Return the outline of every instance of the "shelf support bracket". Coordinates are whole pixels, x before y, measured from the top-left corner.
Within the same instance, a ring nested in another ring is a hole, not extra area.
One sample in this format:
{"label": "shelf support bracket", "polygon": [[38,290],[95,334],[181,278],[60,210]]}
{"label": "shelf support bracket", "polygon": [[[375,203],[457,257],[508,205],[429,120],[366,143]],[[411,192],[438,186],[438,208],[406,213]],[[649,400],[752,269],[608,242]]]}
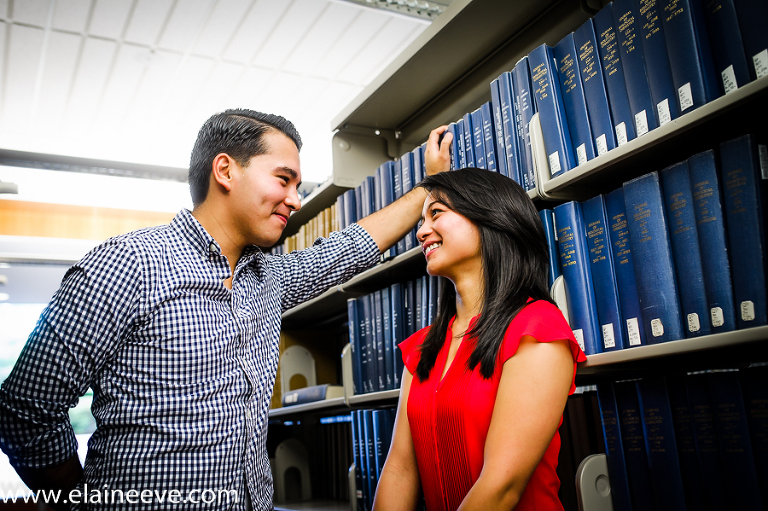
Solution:
{"label": "shelf support bracket", "polygon": [[401,137],[401,132],[399,131],[361,126],[346,123],[339,127],[339,131],[372,137],[385,139],[387,143],[387,152],[388,156],[394,159],[400,156],[399,145],[399,141]]}

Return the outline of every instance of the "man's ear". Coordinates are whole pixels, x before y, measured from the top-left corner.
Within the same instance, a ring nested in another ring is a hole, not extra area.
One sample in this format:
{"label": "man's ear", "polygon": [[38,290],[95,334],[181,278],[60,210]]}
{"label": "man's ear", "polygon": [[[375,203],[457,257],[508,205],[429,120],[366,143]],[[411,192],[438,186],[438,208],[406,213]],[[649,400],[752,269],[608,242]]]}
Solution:
{"label": "man's ear", "polygon": [[231,191],[233,174],[235,169],[236,163],[227,153],[220,153],[214,157],[212,164],[212,169],[211,178],[227,192]]}

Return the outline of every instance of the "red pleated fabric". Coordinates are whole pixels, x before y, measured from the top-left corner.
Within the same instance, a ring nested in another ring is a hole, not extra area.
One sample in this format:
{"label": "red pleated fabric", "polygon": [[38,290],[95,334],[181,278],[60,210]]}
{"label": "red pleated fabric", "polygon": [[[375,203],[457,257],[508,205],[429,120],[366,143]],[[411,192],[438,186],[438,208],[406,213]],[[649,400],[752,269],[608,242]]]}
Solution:
{"label": "red pleated fabric", "polygon": [[[489,379],[483,379],[479,371],[479,365],[471,372],[467,366],[473,343],[467,340],[462,342],[452,363],[441,382],[440,377],[445,366],[452,334],[449,327],[446,339],[428,379],[424,383],[413,377],[408,398],[407,412],[428,511],[451,511],[456,510],[479,476],[483,466],[484,447],[504,362],[516,353],[522,336],[529,335],[541,342],[569,339],[574,362],[574,379],[577,361],[586,360],[562,314],[556,306],[544,301],[531,302],[513,319],[505,335],[493,376]],[[539,465],[530,480],[515,511],[544,510],[563,510],[558,498],[559,482],[556,471],[561,438],[556,433]],[[428,331],[429,327],[419,331],[400,344],[405,365],[413,375],[420,356],[419,348]],[[576,389],[573,379],[570,394]]]}

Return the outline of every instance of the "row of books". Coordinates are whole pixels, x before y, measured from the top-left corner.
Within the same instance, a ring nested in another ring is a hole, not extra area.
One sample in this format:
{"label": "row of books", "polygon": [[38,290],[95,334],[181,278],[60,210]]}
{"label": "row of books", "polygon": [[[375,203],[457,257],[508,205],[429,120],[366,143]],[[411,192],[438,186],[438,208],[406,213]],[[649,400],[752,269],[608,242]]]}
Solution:
{"label": "row of books", "polygon": [[353,382],[354,394],[361,394],[395,389],[399,388],[403,367],[402,355],[397,345],[415,332],[431,324],[436,315],[441,282],[437,277],[425,276],[403,283],[396,283],[370,294],[347,300],[349,340],[352,352]]}
{"label": "row of books", "polygon": [[768,506],[768,423],[766,412],[768,400],[768,366],[761,365],[738,370],[722,370],[691,373],[651,375],[640,379],[602,383],[597,386],[613,505],[614,509],[630,510],[634,509],[681,510],[722,509],[761,510]]}
{"label": "row of books", "polygon": [[720,144],[718,156],[712,150],[700,153],[658,172],[653,172],[627,182],[619,189],[583,202],[572,201],[555,207],[544,223],[552,253],[558,252],[560,268],[564,278],[570,324],[585,353],[591,354],[729,331],[768,324],[768,301],[766,297],[766,263],[765,215],[768,211],[766,183],[760,157],[768,154],[765,146],[758,144],[753,136],[747,135]]}
{"label": "row of books", "polygon": [[282,244],[278,245],[272,249],[272,254],[282,254],[289,253],[294,250],[301,250],[312,245],[317,238],[322,237],[328,237],[331,232],[340,230],[340,216],[337,202],[322,211],[317,215],[301,226],[296,234],[288,237],[284,240]]}
{"label": "row of books", "polygon": [[[602,154],[673,120],[768,73],[768,32],[764,29],[768,14],[768,3],[754,0],[614,0],[553,47],[543,44],[519,61],[511,71],[503,73],[491,83],[491,109],[498,169],[529,190],[536,186],[529,125],[534,114],[539,113],[544,144],[552,177],[557,176]],[[468,119],[467,115],[455,124],[455,135],[466,140],[456,144],[457,166],[472,166],[471,145],[466,141]]]}
{"label": "row of books", "polygon": [[369,511],[373,509],[373,501],[380,476],[390,447],[394,425],[395,413],[394,407],[384,409],[372,409],[356,410],[351,412],[352,422],[352,440],[355,468],[355,483],[357,507],[357,511]]}

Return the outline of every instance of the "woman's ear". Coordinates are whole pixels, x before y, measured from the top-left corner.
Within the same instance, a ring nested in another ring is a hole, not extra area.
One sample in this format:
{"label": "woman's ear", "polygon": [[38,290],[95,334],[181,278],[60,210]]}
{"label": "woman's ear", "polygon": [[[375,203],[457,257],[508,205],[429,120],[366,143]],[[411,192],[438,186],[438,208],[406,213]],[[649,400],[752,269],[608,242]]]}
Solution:
{"label": "woman's ear", "polygon": [[236,163],[227,153],[220,153],[214,157],[212,164],[212,172],[211,176],[213,180],[227,192],[231,191],[233,175],[232,174],[235,168]]}

